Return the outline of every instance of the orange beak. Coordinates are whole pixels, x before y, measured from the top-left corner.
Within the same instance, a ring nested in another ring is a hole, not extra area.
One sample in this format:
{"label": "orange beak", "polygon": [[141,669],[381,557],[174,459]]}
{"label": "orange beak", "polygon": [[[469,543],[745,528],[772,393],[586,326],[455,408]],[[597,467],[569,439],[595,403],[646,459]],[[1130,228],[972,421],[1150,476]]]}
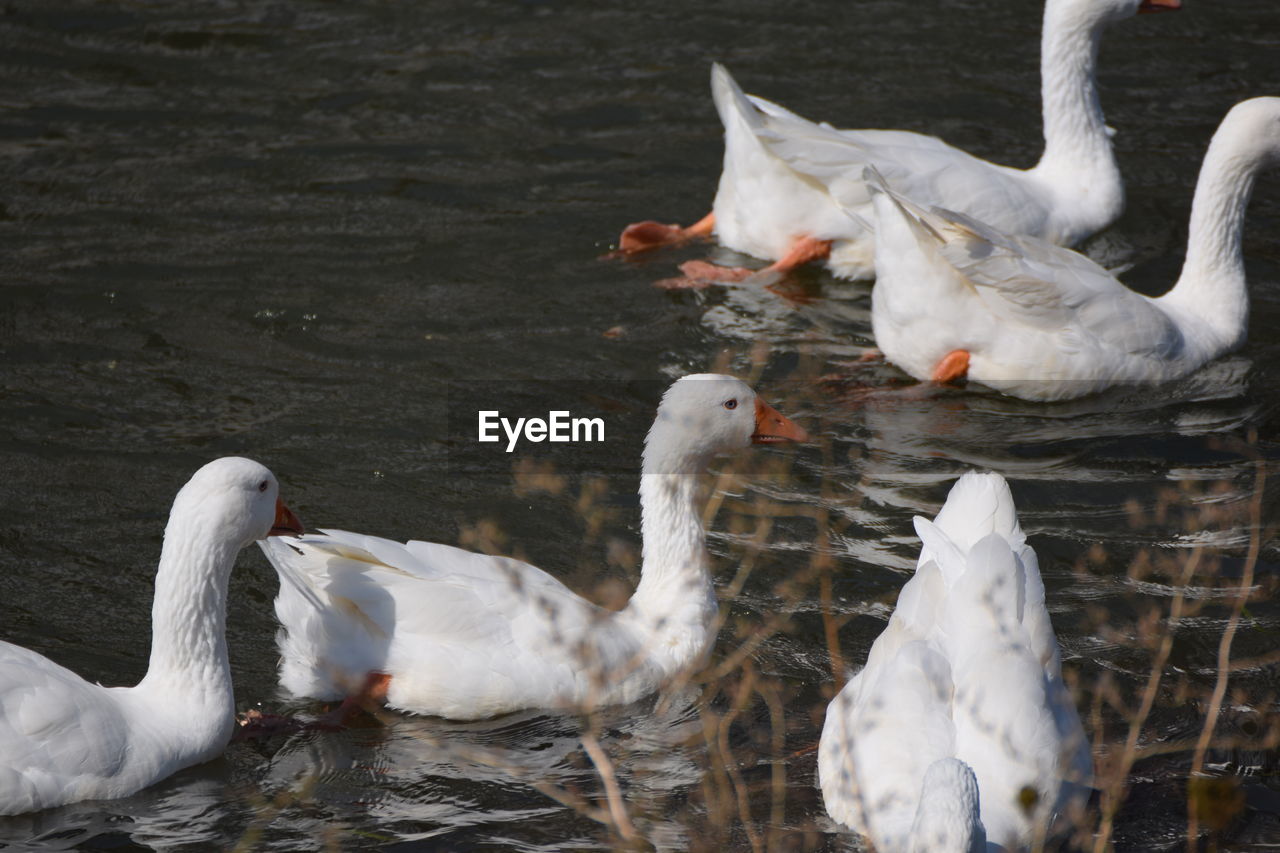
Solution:
{"label": "orange beak", "polygon": [[304,534],[305,530],[302,523],[296,516],[281,500],[277,499],[275,521],[267,536],[278,536],[287,535],[300,536]]}
{"label": "orange beak", "polygon": [[1142,0],[1139,9],[1139,13],[1146,13],[1170,11],[1176,11],[1181,9],[1181,0]]}
{"label": "orange beak", "polygon": [[772,444],[786,442],[803,442],[810,439],[806,431],[757,397],[756,402],[756,428],[751,437],[752,442],[758,444]]}

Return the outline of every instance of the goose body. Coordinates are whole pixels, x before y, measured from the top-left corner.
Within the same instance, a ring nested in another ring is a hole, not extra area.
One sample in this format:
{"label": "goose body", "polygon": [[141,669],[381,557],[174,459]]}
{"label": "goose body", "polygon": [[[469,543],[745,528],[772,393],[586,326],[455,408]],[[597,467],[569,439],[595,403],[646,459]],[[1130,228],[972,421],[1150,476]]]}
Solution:
{"label": "goose body", "polygon": [[863,174],[870,165],[916,201],[965,212],[1011,233],[1034,235],[1060,245],[1073,245],[1117,219],[1124,207],[1123,185],[1096,90],[1095,71],[1099,43],[1104,26],[1140,12],[1180,8],[1180,0],[1046,0],[1043,24],[1041,66],[1045,148],[1038,165],[1026,171],[991,163],[928,135],[896,130],[837,130],[828,124],[811,122],[769,101],[744,94],[722,65],[712,67],[712,93],[725,133],[724,164],[711,217],[687,230],[643,222],[625,230],[620,246],[626,252],[711,231],[728,248],[771,261],[778,271],[820,256],[835,276],[857,279],[873,278],[875,245],[867,224],[875,216]]}
{"label": "goose body", "polygon": [[293,515],[278,501],[276,479],[265,467],[244,458],[223,458],[203,466],[179,492],[170,515],[156,581],[151,659],[145,678],[135,687],[103,687],[32,651],[0,641],[0,815],[23,813],[83,800],[127,796],[186,767],[209,760],[222,752],[234,730],[234,700],[224,635],[226,593],[229,574],[238,551],[254,539],[302,531]]}
{"label": "goose body", "polygon": [[650,624],[639,618],[639,607],[621,616],[594,605],[545,572],[525,562],[422,541],[404,543],[338,530],[324,530],[280,548],[269,542],[263,547],[283,578],[275,609],[280,622],[280,682],[291,694],[331,701],[359,693],[371,673],[390,674],[385,701],[394,708],[456,719],[479,719],[523,709],[586,706],[636,700],[686,663],[698,660],[709,645],[709,627],[717,609],[711,583],[690,571],[684,612],[661,643],[648,647]]}
{"label": "goose body", "polygon": [[625,609],[614,612],[591,604],[544,571],[515,559],[477,554],[441,544],[413,541],[403,543],[334,530],[286,543],[261,543],[283,580],[275,608],[281,623],[281,684],[294,695],[333,700],[359,692],[371,675],[386,675],[385,702],[397,709],[458,719],[484,718],[527,708],[575,708],[629,701],[647,694],[678,673],[701,662],[711,647],[717,605],[704,551],[705,534],[699,517],[698,480],[713,456],[757,443],[799,439],[804,432],[755,397],[749,386],[729,376],[695,375],[679,380],[666,392],[646,441],[640,487],[644,546],[641,582]]}
{"label": "goose body", "polygon": [[1186,259],[1178,281],[1168,293],[1153,299],[1129,290],[1114,275],[1080,254],[1039,239],[1010,235],[970,217],[936,207],[928,208],[871,176],[875,185],[877,283],[872,295],[872,321],[876,342],[887,358],[918,379],[937,378],[938,366],[954,352],[967,353],[967,376],[1011,395],[1036,400],[1070,399],[1126,382],[1151,382],[1177,379],[1245,342],[1248,302],[1241,245],[1244,214],[1257,172],[1280,162],[1280,98],[1257,98],[1237,104],[1225,117],[1208,148],[1194,195]]}
{"label": "goose body", "polygon": [[1087,793],[1092,765],[1089,746],[1060,673],[1059,653],[1046,608],[1036,557],[1019,526],[1007,484],[997,474],[968,473],[958,481],[935,520],[915,519],[922,546],[916,573],[903,587],[893,617],[871,648],[865,666],[829,705],[819,748],[819,780],[827,810],[834,819],[869,837],[878,852],[927,851],[950,853],[1021,849],[1050,835],[1056,818]]}

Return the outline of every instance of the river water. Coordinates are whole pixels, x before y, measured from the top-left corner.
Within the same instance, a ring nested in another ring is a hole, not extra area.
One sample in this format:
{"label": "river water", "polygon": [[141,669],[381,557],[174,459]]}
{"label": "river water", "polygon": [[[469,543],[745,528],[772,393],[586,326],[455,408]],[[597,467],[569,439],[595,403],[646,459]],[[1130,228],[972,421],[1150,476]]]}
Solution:
{"label": "river water", "polygon": [[[106,684],[132,684],[146,668],[152,576],[171,495],[199,465],[220,454],[251,455],[277,472],[285,499],[307,523],[521,554],[603,602],[634,585],[639,543],[635,462],[661,388],[678,374],[718,368],[746,376],[817,436],[811,447],[758,451],[721,468],[711,546],[726,612],[709,681],[589,720],[538,713],[467,725],[388,714],[352,730],[233,745],[224,757],[122,801],[83,804],[0,821],[0,843],[49,849],[604,849],[621,842],[591,815],[604,789],[579,740],[585,726],[610,759],[638,836],[664,849],[851,849],[860,843],[826,819],[814,783],[814,748],[835,674],[859,666],[916,558],[911,516],[936,512],[956,475],[976,466],[1006,475],[1040,559],[1067,672],[1101,761],[1116,756],[1152,668],[1151,614],[1188,601],[1148,718],[1114,831],[1118,850],[1184,849],[1186,785],[1234,595],[1257,539],[1256,594],[1241,616],[1225,713],[1204,767],[1231,792],[1216,838],[1226,850],[1272,849],[1280,840],[1278,753],[1261,745],[1276,707],[1279,622],[1273,488],[1254,505],[1258,475],[1280,458],[1280,179],[1259,180],[1244,241],[1253,305],[1248,345],[1183,382],[1050,406],[1020,403],[979,388],[923,390],[889,365],[857,362],[870,341],[869,287],[802,270],[780,294],[739,288],[670,292],[651,286],[689,257],[743,260],[699,244],[627,262],[603,259],[623,224],[648,217],[689,223],[708,211],[718,176],[721,134],[707,88],[710,62],[723,61],[749,90],[836,125],[924,130],[1005,164],[1029,166],[1039,153],[1038,4],[970,0],[689,4],[512,0],[377,2],[16,2],[0,7],[0,295],[0,634]],[[1271,0],[1188,0],[1184,11],[1120,23],[1102,48],[1100,87],[1130,195],[1127,215],[1085,248],[1146,294],[1166,289],[1180,267],[1191,191],[1206,142],[1227,108],[1249,95],[1280,94],[1279,19]],[[275,684],[274,574],[256,551],[244,553],[232,581],[228,631],[239,707],[316,714],[318,706],[282,699]],[[480,405],[531,414],[557,407],[606,413],[605,446],[479,447],[468,432]],[[1193,554],[1203,569],[1186,586],[1177,579]]]}

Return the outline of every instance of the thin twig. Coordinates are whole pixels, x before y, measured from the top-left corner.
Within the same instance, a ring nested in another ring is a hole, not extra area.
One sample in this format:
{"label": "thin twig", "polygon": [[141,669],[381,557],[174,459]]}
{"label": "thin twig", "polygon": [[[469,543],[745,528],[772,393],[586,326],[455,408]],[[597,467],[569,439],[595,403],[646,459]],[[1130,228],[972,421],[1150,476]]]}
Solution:
{"label": "thin twig", "polygon": [[628,815],[611,762],[592,730],[588,729],[582,733],[582,744],[587,754],[595,766],[604,786],[610,815],[617,832],[626,841],[634,840],[638,835]]}
{"label": "thin twig", "polygon": [[756,676],[754,666],[748,660],[744,665],[737,692],[730,710],[720,721],[717,741],[723,765],[733,787],[737,803],[738,813],[751,845],[753,852],[758,853],[763,849],[763,843],[751,817],[750,805],[747,795],[747,787],[740,772],[729,745],[729,731],[732,724],[741,713],[752,694]]}
{"label": "thin twig", "polygon": [[[1250,518],[1251,524],[1249,548],[1234,604],[1218,648],[1218,670],[1214,688],[1189,773],[1189,780],[1202,774],[1205,756],[1219,717],[1231,671],[1230,660],[1232,643],[1245,607],[1252,591],[1254,574],[1261,546],[1262,502],[1266,473],[1264,462],[1259,456],[1255,461],[1257,473],[1250,503]],[[1188,797],[1188,849],[1194,851],[1199,832],[1198,815],[1194,797]]]}
{"label": "thin twig", "polygon": [[1127,782],[1130,771],[1137,759],[1138,740],[1156,699],[1166,664],[1172,650],[1174,637],[1184,608],[1186,586],[1190,583],[1200,562],[1202,550],[1197,546],[1188,557],[1171,604],[1165,632],[1152,665],[1138,711],[1130,717],[1129,731],[1118,764],[1111,771],[1112,780],[1103,791],[1102,804],[1102,816],[1098,832],[1095,838],[1094,853],[1103,853],[1107,848],[1114,830],[1114,818],[1127,792]]}

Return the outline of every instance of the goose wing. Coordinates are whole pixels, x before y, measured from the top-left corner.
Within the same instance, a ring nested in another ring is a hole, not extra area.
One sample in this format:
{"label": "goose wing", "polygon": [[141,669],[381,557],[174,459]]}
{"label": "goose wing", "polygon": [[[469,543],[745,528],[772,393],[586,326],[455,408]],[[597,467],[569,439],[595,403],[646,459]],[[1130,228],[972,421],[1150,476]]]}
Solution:
{"label": "goose wing", "polygon": [[885,193],[915,226],[916,234],[971,285],[988,309],[1001,320],[1057,334],[1064,349],[1102,348],[1125,354],[1169,358],[1179,353],[1184,344],[1182,333],[1172,318],[1151,300],[1128,289],[1103,267],[1081,254],[1034,237],[1009,235],[965,214],[938,207],[925,207],[890,188],[884,177],[868,176],[868,184],[876,191]]}
{"label": "goose wing", "polygon": [[339,530],[323,530],[320,534],[287,541],[276,539],[258,543],[289,586],[301,591],[309,605],[366,625],[372,633],[390,636],[397,633],[439,637],[454,643],[492,640],[537,612],[556,612],[565,620],[580,620],[596,609],[552,576],[526,562],[507,557],[485,555],[442,544],[419,541],[401,542]]}
{"label": "goose wing", "polygon": [[78,788],[117,774],[125,764],[128,750],[128,729],[122,713],[108,690],[87,682],[69,670],[36,653],[11,644],[0,642],[0,814],[15,814],[69,801]]}

